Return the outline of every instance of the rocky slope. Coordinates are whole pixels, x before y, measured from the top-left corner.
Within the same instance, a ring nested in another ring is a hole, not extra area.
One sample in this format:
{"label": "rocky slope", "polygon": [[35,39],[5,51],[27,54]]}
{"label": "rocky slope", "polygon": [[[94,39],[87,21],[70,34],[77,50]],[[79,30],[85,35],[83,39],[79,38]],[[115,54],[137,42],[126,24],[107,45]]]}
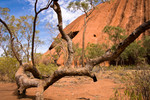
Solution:
{"label": "rocky slope", "polygon": [[[122,27],[122,28],[126,29],[126,34],[130,34],[134,29],[144,22],[148,20],[150,20],[150,9],[149,4],[150,6],[150,0],[111,0],[110,4],[109,2],[108,2],[101,4],[99,4],[90,16],[89,20],[87,24],[87,29],[85,35],[85,44],[86,46],[88,42],[93,43],[107,43],[108,39],[106,34],[102,32],[103,28],[107,25],[116,26]],[[79,31],[79,32],[73,39],[73,43],[79,43],[80,48],[82,45],[82,39],[83,27],[85,15],[82,15],[75,20],[64,29],[66,33],[68,33],[72,31]],[[150,35],[150,29],[143,34],[144,35]],[[55,52],[52,50],[48,50],[45,54],[46,55],[51,53],[49,52]],[[64,61],[59,60],[59,63],[61,63]],[[141,35],[140,39],[142,37]],[[59,35],[58,37],[60,37]]]}

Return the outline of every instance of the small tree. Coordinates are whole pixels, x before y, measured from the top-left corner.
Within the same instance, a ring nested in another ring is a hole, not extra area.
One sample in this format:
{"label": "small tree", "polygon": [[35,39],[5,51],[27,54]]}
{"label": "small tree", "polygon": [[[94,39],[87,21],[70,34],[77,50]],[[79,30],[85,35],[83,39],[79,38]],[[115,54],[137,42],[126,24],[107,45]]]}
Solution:
{"label": "small tree", "polygon": [[82,40],[82,67],[86,66],[85,65],[84,63],[85,49],[85,34],[88,20],[90,20],[88,18],[94,10],[95,9],[95,5],[100,1],[98,0],[89,0],[81,1],[83,0],[80,0],[76,1],[70,2],[68,7],[67,8],[71,9],[71,8],[76,11],[76,10],[80,10],[85,13],[84,23],[83,27],[84,25],[84,28]]}
{"label": "small tree", "polygon": [[[125,30],[119,27],[111,26],[105,26],[103,30],[103,32],[108,34],[109,38],[113,44],[112,48],[111,46],[112,50],[114,50],[115,51],[117,47],[118,43],[120,43],[124,38],[125,40],[126,35],[125,37]],[[119,56],[116,60],[116,65],[117,67],[119,60]]]}

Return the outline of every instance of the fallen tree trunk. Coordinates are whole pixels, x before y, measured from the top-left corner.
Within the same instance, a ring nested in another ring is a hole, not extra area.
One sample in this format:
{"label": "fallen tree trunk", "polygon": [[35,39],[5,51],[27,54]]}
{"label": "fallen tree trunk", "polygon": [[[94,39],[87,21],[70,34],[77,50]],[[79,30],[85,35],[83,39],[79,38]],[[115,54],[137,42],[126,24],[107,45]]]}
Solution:
{"label": "fallen tree trunk", "polygon": [[89,71],[88,67],[80,68],[75,68],[61,67],[52,74],[52,76],[43,78],[44,79],[31,78],[27,76],[25,72],[28,71],[32,72],[32,68],[34,68],[30,66],[32,65],[27,64],[21,65],[15,75],[16,82],[18,87],[18,94],[21,95],[25,95],[26,88],[27,89],[33,87],[37,87],[36,98],[38,100],[39,100],[43,99],[43,95],[42,95],[44,91],[45,90],[54,83],[58,81],[60,79],[66,76],[87,76],[93,79],[94,83],[95,81],[96,83],[97,79],[94,73],[90,71]]}

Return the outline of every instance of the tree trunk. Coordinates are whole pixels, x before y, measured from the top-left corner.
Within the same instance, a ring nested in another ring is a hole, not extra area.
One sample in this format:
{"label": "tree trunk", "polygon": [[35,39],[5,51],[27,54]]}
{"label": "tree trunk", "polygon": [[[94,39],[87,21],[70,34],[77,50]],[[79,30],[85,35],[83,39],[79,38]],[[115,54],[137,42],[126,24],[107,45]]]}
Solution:
{"label": "tree trunk", "polygon": [[82,46],[82,67],[85,67],[84,59],[85,55],[85,35],[87,24],[86,19],[87,17],[85,15],[84,22],[84,29],[83,33]]}

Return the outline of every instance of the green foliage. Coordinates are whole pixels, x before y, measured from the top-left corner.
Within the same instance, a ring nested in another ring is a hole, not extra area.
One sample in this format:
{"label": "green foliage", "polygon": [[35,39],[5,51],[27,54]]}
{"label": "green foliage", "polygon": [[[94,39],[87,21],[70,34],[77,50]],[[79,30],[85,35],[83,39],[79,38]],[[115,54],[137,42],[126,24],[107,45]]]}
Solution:
{"label": "green foliage", "polygon": [[84,12],[85,13],[86,13],[92,9],[93,7],[99,3],[99,0],[84,0],[86,1],[81,0],[77,0],[77,1],[70,2],[67,8],[71,10],[72,9],[74,10],[72,11],[80,10]]}
{"label": "green foliage", "polygon": [[147,52],[147,55],[150,56],[150,36],[146,36],[143,42],[143,45]]}
{"label": "green foliage", "polygon": [[15,58],[5,57],[1,57],[0,60],[0,80],[7,81],[14,81],[15,79],[15,74],[18,68],[19,68],[19,64]]}
{"label": "green foliage", "polygon": [[90,43],[88,43],[86,50],[87,51],[86,56],[89,60],[90,59],[100,56],[104,54],[104,51],[102,45],[98,44]]}
{"label": "green foliage", "polygon": [[9,18],[9,14],[7,13],[11,11],[10,10],[9,8],[4,8],[0,7],[0,13],[1,17],[5,19],[6,20],[10,19]]}
{"label": "green foliage", "polygon": [[57,54],[59,55],[61,51],[61,47],[60,46],[56,46],[55,49]]}
{"label": "green foliage", "polygon": [[131,62],[131,60],[134,65],[134,63],[137,64],[141,64],[145,63],[145,59],[144,61],[146,55],[146,51],[144,47],[142,47],[141,41],[134,41],[134,42],[130,44],[120,56],[123,61]]}
{"label": "green foliage", "polygon": [[[7,8],[0,8],[0,15],[2,15],[1,18],[3,18],[3,19],[7,24],[11,31],[13,35],[12,37],[14,38],[13,43],[14,41],[14,47],[17,52],[17,54],[21,60],[21,58],[26,58],[25,62],[29,62],[30,53],[31,47],[32,34],[33,30],[32,27],[33,29],[33,23],[34,17],[32,16],[27,16],[29,15],[23,16],[18,17],[20,18],[16,18],[16,17],[12,15],[11,17],[8,12],[9,12],[9,9]],[[9,41],[10,43],[10,37],[7,31],[4,26],[0,23],[0,45],[1,45],[4,52],[3,56],[10,57],[14,57],[14,56],[10,47],[11,47]],[[40,40],[38,36],[36,36],[35,39],[35,48],[34,52],[36,53],[36,49],[40,46],[38,45],[44,44],[44,42]],[[39,32],[37,29],[36,34],[40,33]],[[40,22],[37,22],[37,26],[38,24]]]}
{"label": "green foliage", "polygon": [[39,53],[35,53],[34,56],[35,60],[34,58],[35,62],[35,64],[40,64],[41,59],[43,54]]}
{"label": "green foliage", "polygon": [[[136,41],[130,44],[120,56],[121,57],[116,59],[118,59],[116,62],[116,64],[118,60],[119,60],[121,64],[141,64],[145,63],[145,61],[146,57],[145,59],[146,54],[149,54],[150,50],[149,43],[150,45],[150,38],[148,37],[146,37],[144,41],[143,40],[143,44],[141,41]],[[105,29],[104,27],[103,32],[108,34],[109,35],[109,39],[113,42],[113,44],[111,48],[114,52],[116,49],[117,45],[127,37],[125,34],[126,31],[123,29],[119,27],[111,26],[105,26]]]}
{"label": "green foliage", "polygon": [[75,53],[74,52],[74,56],[81,56],[82,52],[82,48],[79,48],[79,43],[75,44],[73,42],[73,49]]}
{"label": "green foliage", "polygon": [[113,42],[115,46],[119,43],[124,39],[126,38],[125,33],[126,32],[125,29],[120,28],[122,27],[109,26],[105,26],[103,30],[103,32],[108,34],[109,35],[109,39]]}
{"label": "green foliage", "polygon": [[79,62],[80,62],[82,53],[82,48],[79,48],[79,43],[75,44],[73,42],[73,46],[74,56],[74,62],[76,66],[78,61]]}
{"label": "green foliage", "polygon": [[58,66],[54,65],[56,64],[50,64],[50,63],[47,65],[43,64],[39,64],[37,67],[39,71],[40,71],[42,75],[49,75],[53,74],[54,71],[57,70]]}

